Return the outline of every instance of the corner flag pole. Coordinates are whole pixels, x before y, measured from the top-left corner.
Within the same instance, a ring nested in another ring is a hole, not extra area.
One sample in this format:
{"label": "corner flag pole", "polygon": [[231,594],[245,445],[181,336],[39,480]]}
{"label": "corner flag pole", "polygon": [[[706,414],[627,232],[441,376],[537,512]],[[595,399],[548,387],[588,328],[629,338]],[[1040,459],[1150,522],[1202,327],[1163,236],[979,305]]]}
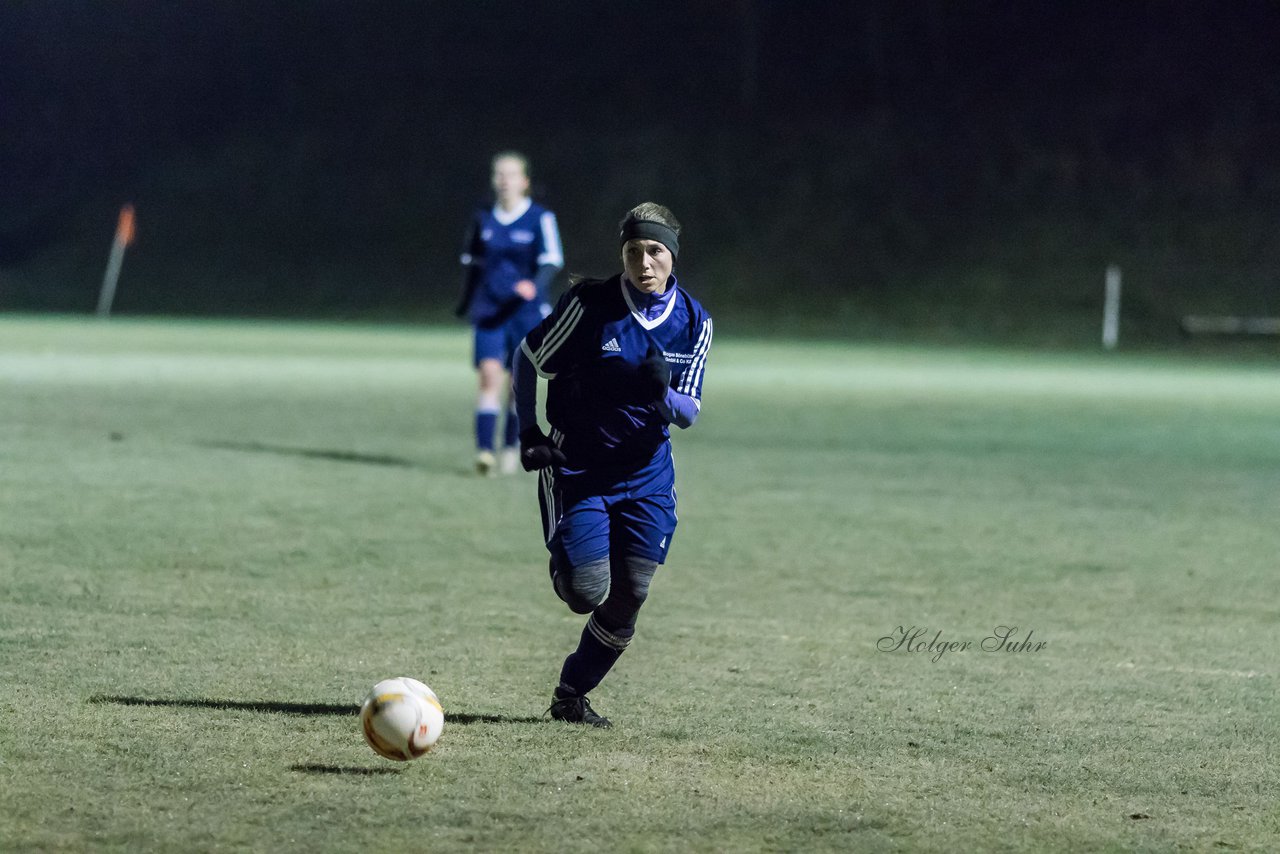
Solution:
{"label": "corner flag pole", "polygon": [[1111,265],[1106,268],[1105,283],[1104,313],[1102,333],[1102,342],[1105,349],[1110,350],[1115,349],[1118,343],[1121,288],[1121,272],[1119,266]]}
{"label": "corner flag pole", "polygon": [[104,319],[110,315],[123,262],[125,250],[134,240],[135,232],[135,212],[132,204],[125,204],[120,210],[117,226],[101,288],[96,314]]}

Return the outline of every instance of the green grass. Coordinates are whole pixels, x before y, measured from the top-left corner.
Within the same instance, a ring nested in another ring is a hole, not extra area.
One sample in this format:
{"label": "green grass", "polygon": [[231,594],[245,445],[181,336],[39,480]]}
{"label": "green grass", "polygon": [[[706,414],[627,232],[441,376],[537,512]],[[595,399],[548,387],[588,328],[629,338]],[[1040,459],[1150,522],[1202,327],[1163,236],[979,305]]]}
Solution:
{"label": "green grass", "polygon": [[[1280,847],[1277,568],[1280,551],[1280,377],[1274,364],[1131,355],[1100,356],[745,341],[723,331],[709,365],[703,421],[675,438],[682,521],[629,653],[592,698],[617,726],[606,733],[535,721],[581,624],[548,589],[532,478],[481,480],[469,474],[471,379],[461,330],[52,319],[0,317],[0,848],[7,850],[1171,850],[1275,850]],[[407,766],[379,760],[363,743],[351,710],[377,679],[398,673],[420,677],[438,691],[452,719],[436,752]],[[1047,644],[1040,652],[882,653],[876,642],[902,625],[977,643],[1004,624]]]}

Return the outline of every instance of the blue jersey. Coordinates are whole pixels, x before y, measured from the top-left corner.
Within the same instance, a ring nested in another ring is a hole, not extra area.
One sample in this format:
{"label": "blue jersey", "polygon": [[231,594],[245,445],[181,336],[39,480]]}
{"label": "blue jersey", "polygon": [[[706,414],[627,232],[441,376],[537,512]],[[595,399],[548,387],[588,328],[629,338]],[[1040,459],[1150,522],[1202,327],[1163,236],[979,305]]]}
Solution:
{"label": "blue jersey", "polygon": [[[498,207],[477,209],[470,224],[461,261],[468,269],[466,308],[474,324],[487,327],[498,326],[520,312],[529,312],[534,323],[546,312],[548,287],[551,280],[564,263],[558,227],[554,213],[527,199],[524,206],[506,213]],[[535,299],[526,302],[513,288],[520,280],[532,280],[538,285],[539,293]]]}
{"label": "blue jersey", "polygon": [[644,400],[635,380],[637,366],[655,346],[661,350],[672,371],[670,391],[689,397],[699,408],[707,357],[712,339],[712,320],[703,307],[671,278],[666,293],[655,297],[636,290],[619,275],[603,281],[582,282],[563,295],[554,311],[528,334],[520,346],[540,375],[549,379],[545,413],[554,437],[568,460],[564,475],[604,467],[612,471],[634,470],[647,464],[669,439],[668,418],[654,402]]}

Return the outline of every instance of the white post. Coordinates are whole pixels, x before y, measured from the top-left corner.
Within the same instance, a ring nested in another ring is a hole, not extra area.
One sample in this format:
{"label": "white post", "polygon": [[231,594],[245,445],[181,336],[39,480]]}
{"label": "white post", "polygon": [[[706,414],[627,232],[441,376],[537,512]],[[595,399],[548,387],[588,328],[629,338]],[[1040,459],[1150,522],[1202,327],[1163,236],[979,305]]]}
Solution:
{"label": "white post", "polygon": [[1102,342],[1105,349],[1114,350],[1118,343],[1121,288],[1121,272],[1119,267],[1115,265],[1109,265],[1106,270],[1105,281],[1105,290],[1104,313],[1102,333]]}
{"label": "white post", "polygon": [[98,317],[107,318],[110,314],[123,261],[125,249],[123,242],[113,241],[108,263],[103,280],[96,312]]}
{"label": "white post", "polygon": [[110,315],[122,266],[125,250],[133,241],[135,233],[135,212],[132,204],[125,204],[120,212],[107,267],[105,271],[96,312],[98,317],[105,318]]}

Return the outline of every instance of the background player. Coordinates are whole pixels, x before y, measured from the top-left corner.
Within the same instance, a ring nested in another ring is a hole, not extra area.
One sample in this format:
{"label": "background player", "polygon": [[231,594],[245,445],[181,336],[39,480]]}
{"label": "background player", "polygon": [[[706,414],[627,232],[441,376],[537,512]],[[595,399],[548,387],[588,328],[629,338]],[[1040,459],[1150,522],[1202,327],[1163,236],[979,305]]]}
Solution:
{"label": "background player", "polygon": [[[679,285],[672,271],[679,247],[680,224],[667,208],[648,202],[630,210],[620,225],[622,275],[575,284],[560,300],[555,311],[528,334],[514,360],[515,399],[520,422],[521,463],[528,470],[541,469],[539,496],[554,590],[577,613],[590,615],[575,651],[565,659],[549,711],[554,719],[608,728],[610,721],[594,712],[587,698],[629,645],[654,572],[665,560],[676,525],[674,477],[668,426],[690,427],[698,417],[704,372],[712,335],[712,320],[700,304]],[[537,374],[548,379],[546,415],[552,431],[549,438],[538,425],[536,406]]]}
{"label": "background player", "polygon": [[[489,475],[496,465],[495,438],[502,391],[512,355],[524,336],[551,310],[547,297],[552,280],[564,264],[559,232],[554,213],[529,199],[530,182],[527,158],[515,151],[503,151],[492,157],[492,185],[496,200],[494,207],[477,209],[470,222],[461,259],[466,271],[463,292],[455,313],[460,317],[469,315],[474,328],[474,363],[478,372],[479,386],[475,415],[476,468],[481,475]],[[504,402],[507,410],[501,466],[503,473],[516,472],[518,427],[509,392]]]}

